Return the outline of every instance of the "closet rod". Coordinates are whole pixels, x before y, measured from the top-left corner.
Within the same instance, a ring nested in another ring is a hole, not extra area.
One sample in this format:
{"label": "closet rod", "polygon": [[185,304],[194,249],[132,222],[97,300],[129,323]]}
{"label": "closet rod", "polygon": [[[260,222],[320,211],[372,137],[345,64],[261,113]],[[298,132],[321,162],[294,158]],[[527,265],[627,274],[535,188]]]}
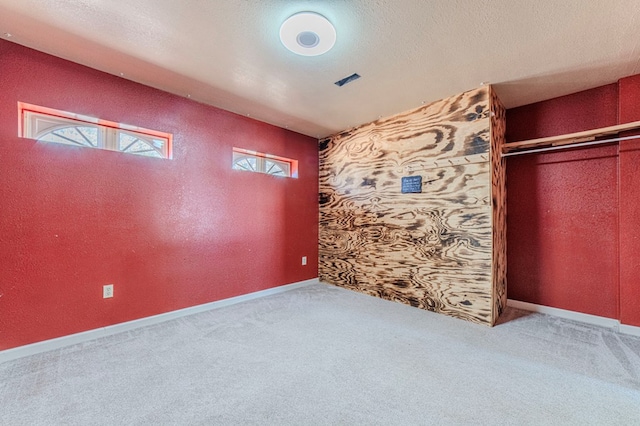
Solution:
{"label": "closet rod", "polygon": [[628,140],[631,140],[640,138],[640,135],[633,135],[635,136],[620,137],[602,140],[593,141],[573,144],[569,144],[558,146],[554,146],[543,148],[528,150],[517,151],[506,153],[501,154],[501,157],[505,157],[532,153],[536,153],[548,151],[580,147],[602,144]]}

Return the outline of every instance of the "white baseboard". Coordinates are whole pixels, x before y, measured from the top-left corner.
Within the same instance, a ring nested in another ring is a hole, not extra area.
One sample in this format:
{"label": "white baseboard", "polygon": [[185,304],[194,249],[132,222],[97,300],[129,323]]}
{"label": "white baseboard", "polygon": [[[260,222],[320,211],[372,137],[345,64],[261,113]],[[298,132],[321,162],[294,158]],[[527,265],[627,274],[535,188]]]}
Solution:
{"label": "white baseboard", "polygon": [[632,335],[640,337],[640,327],[621,324],[620,323],[619,330],[620,332],[626,334]]}
{"label": "white baseboard", "polygon": [[131,330],[210,310],[224,307],[284,292],[318,283],[318,278],[308,280],[272,288],[243,295],[208,303],[178,310],[100,328],[22,346],[0,351],[0,363],[73,345]]}
{"label": "white baseboard", "polygon": [[618,320],[594,315],[545,306],[519,301],[508,299],[507,306],[528,311],[542,313],[558,317],[609,328],[613,329],[618,332],[631,335],[640,336],[640,327],[638,327],[622,324]]}

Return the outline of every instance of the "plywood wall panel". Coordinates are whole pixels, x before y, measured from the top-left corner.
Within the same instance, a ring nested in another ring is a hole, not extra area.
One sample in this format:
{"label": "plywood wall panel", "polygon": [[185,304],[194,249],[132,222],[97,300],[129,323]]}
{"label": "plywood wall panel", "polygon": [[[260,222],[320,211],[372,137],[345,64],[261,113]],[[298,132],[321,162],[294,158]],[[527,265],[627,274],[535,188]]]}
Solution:
{"label": "plywood wall panel", "polygon": [[[491,140],[492,131],[499,133],[499,125],[491,122],[492,100],[488,86],[424,106],[424,107],[346,131],[320,142],[320,250],[319,275],[322,280],[372,295],[480,323],[493,324],[503,304],[494,302],[496,296],[501,294],[493,279],[503,271],[494,265],[494,240],[503,235],[494,232],[493,225],[503,217],[494,213],[494,206],[501,205],[501,191],[492,191],[493,182],[501,185],[500,171],[493,179],[492,156],[496,142]],[[401,177],[422,175],[422,193],[401,194]]]}

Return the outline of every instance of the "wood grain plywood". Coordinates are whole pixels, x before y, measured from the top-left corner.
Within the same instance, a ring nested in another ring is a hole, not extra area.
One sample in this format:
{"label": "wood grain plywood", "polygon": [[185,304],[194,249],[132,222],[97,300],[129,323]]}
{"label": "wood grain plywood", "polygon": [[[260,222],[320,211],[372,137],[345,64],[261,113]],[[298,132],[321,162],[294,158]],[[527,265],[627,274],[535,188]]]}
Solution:
{"label": "wood grain plywood", "polygon": [[[504,134],[504,126],[493,125],[490,116],[492,101],[487,86],[343,132],[320,142],[320,235],[319,274],[321,280],[368,294],[480,323],[493,324],[503,304],[494,301],[503,286],[494,286],[494,278],[503,272],[491,262],[497,253],[492,242],[503,235],[493,232],[493,223],[502,219],[492,211],[495,204],[504,207],[500,191],[492,191],[492,184],[504,184],[504,170],[493,177],[491,131]],[[401,177],[422,175],[422,193],[401,193]]]}

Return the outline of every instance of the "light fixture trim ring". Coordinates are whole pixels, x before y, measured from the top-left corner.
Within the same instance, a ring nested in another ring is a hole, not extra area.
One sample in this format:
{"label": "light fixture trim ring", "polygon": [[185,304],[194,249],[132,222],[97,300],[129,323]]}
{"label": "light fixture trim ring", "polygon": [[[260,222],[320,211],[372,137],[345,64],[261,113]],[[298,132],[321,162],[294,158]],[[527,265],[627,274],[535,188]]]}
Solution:
{"label": "light fixture trim ring", "polygon": [[285,47],[294,53],[304,56],[315,56],[323,54],[330,50],[334,46],[337,36],[335,28],[327,18],[315,12],[299,12],[289,17],[282,25],[280,29],[280,40]]}

